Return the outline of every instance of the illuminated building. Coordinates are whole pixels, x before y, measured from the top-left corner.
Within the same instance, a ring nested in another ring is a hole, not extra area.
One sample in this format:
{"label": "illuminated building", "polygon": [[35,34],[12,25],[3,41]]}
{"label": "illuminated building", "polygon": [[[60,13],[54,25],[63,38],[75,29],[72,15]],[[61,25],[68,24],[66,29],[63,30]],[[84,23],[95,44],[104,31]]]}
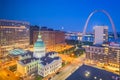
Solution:
{"label": "illuminated building", "polygon": [[45,56],[45,45],[41,38],[40,34],[39,33],[38,38],[34,45],[34,51],[33,56],[37,58],[41,58],[41,57]]}
{"label": "illuminated building", "polygon": [[62,61],[60,57],[58,57],[58,53],[54,52],[50,52],[46,53],[45,49],[45,45],[41,38],[40,34],[39,32],[38,38],[34,45],[34,50],[33,54],[32,52],[29,52],[25,54],[20,55],[19,57],[20,59],[17,63],[17,71],[23,75],[24,76],[29,75],[36,72],[39,74],[37,75],[40,75],[44,77],[47,76],[47,75],[57,71],[60,67],[61,69],[62,63]]}
{"label": "illuminated building", "polygon": [[[109,54],[116,54],[111,56],[109,61],[110,63],[110,65],[115,65],[111,63],[113,63],[120,64],[120,43],[118,42],[111,42],[109,48]],[[116,61],[114,61],[113,57],[115,56]],[[117,56],[117,57],[116,58],[116,56]]]}
{"label": "illuminated building", "polygon": [[9,50],[16,48],[26,48],[29,44],[29,23],[27,22],[16,21],[8,20],[0,20],[0,50],[1,56],[3,56],[7,55]]}
{"label": "illuminated building", "polygon": [[107,42],[108,40],[108,27],[106,26],[95,26],[94,29],[94,44],[102,44],[103,42]]}
{"label": "illuminated building", "polygon": [[93,33],[87,33],[83,36],[85,37],[82,37],[82,33],[78,32],[66,32],[65,37],[66,40],[73,40],[84,41],[93,42],[94,41],[94,37]]}
{"label": "illuminated building", "polygon": [[103,46],[99,45],[95,45],[87,47],[86,48],[86,57],[87,59],[95,61],[106,64],[110,66],[118,68],[119,67],[120,55],[120,51],[119,53],[120,49],[120,44],[116,43],[110,43],[109,45]]}
{"label": "illuminated building", "polygon": [[22,49],[12,49],[14,50],[10,50],[9,53],[9,57],[11,57],[13,59],[18,60],[22,58],[19,56],[27,53],[29,52]]}
{"label": "illuminated building", "polygon": [[[81,38],[81,34],[76,32],[66,32],[65,35],[65,39],[68,40],[79,40]],[[78,37],[79,34],[79,39]]]}
{"label": "illuminated building", "polygon": [[82,41],[93,42],[94,41],[94,37],[93,33],[89,33],[85,34],[82,40]]}
{"label": "illuminated building", "polygon": [[105,52],[105,47],[100,45],[93,45],[95,46],[90,46],[86,48],[86,58],[91,60],[98,61],[105,63],[107,63],[107,54]]}
{"label": "illuminated building", "polygon": [[[65,32],[57,30],[50,29],[46,27],[41,27],[40,31],[41,29],[40,34],[43,35],[42,38],[43,41],[45,42],[46,48],[52,45],[60,44],[64,44],[65,42]],[[31,45],[36,42],[39,31],[38,32],[39,28],[38,26],[32,26],[34,27],[30,27],[30,33],[31,31],[30,36],[30,41]]]}
{"label": "illuminated building", "polygon": [[[34,31],[38,31],[39,30],[39,26],[30,26],[30,45],[33,45],[34,44],[33,40],[35,39],[33,39],[34,33],[33,35]],[[37,40],[37,39],[36,38],[36,40]]]}
{"label": "illuminated building", "polygon": [[[94,42],[94,40],[95,36],[94,36],[93,32],[87,32],[82,38],[82,33],[78,32],[66,32],[65,35],[65,39],[68,40],[77,40],[81,41]],[[115,40],[113,32],[108,32],[108,41],[114,41]],[[117,33],[118,37],[120,37],[120,33],[119,32]],[[106,30],[106,32],[107,32],[107,31]],[[107,36],[106,37],[107,39]],[[107,41],[107,40],[106,39],[106,41]]]}

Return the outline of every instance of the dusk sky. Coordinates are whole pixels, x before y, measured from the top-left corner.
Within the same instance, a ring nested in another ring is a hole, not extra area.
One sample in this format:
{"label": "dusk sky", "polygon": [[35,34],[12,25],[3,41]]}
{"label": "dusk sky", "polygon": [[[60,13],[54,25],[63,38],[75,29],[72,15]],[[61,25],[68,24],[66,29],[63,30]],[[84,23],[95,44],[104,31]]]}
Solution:
{"label": "dusk sky", "polygon": [[[31,25],[35,25],[44,26],[50,27],[56,29],[61,29],[61,27],[64,27],[64,30],[67,31],[83,31],[83,28],[87,19],[87,18],[92,11],[96,10],[100,10],[104,9],[105,10],[109,13],[113,20],[116,27],[117,31],[120,31],[120,0],[0,0],[0,19],[6,19],[22,21],[27,21],[31,23]],[[93,26],[96,25],[108,25],[110,32],[112,29],[110,28],[112,28],[108,18],[103,13],[99,12],[92,16],[88,25],[87,31],[91,31]]]}

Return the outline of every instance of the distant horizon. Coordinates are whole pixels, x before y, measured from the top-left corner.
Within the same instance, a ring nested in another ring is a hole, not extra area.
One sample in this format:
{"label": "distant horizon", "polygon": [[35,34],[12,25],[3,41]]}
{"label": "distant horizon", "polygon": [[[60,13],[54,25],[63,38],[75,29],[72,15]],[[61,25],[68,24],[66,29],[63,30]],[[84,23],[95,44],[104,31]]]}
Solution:
{"label": "distant horizon", "polygon": [[[36,25],[32,25],[29,21],[17,20],[4,19],[0,19],[0,20],[4,20],[15,21],[26,22],[30,24],[30,26],[33,26],[44,27],[50,28],[56,30],[60,30],[60,29],[58,29],[47,26],[44,25],[42,26],[34,24]],[[68,31],[70,30],[66,31],[67,32],[81,32],[82,33],[84,31]],[[93,27],[94,29],[94,26],[106,26],[108,25],[101,24],[103,25],[94,25]],[[86,33],[92,33],[93,31],[94,30],[90,31],[86,31]],[[108,31],[108,32],[112,32],[113,34],[113,31],[110,31],[108,26]],[[63,30],[64,32],[64,29],[61,28],[62,31]],[[120,31],[116,32],[119,33]]]}

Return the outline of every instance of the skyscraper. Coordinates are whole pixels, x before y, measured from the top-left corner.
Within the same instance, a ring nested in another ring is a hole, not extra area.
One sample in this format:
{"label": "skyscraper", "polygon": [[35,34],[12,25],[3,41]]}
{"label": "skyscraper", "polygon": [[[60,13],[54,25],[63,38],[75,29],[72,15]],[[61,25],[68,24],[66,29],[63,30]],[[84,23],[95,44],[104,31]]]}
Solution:
{"label": "skyscraper", "polygon": [[107,42],[108,40],[108,27],[106,26],[95,26],[94,29],[94,44],[102,44],[103,42]]}

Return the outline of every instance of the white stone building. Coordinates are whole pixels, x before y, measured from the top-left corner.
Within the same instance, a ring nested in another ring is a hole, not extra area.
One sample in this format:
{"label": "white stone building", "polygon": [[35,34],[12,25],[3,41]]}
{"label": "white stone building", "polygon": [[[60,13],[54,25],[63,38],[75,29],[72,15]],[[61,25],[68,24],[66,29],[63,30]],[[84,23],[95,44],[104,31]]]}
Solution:
{"label": "white stone building", "polygon": [[29,52],[29,51],[25,54],[20,55],[19,58],[20,56],[19,60],[20,59],[17,63],[17,71],[19,72],[24,76],[29,75],[33,73],[38,73],[38,75],[40,75],[44,77],[48,75],[49,74],[56,72],[58,69],[62,67],[62,60],[59,56],[58,58],[58,53],[54,52],[50,52],[46,53],[45,49],[45,45],[41,38],[40,33],[38,36],[38,39],[34,45],[34,52]]}

